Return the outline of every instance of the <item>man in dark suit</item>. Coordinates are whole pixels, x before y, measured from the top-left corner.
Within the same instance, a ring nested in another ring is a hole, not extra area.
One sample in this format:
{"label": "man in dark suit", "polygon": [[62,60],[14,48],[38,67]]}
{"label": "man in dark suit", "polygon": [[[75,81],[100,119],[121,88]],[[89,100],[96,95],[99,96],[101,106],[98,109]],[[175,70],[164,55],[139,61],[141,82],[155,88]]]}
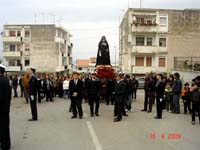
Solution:
{"label": "man in dark suit", "polygon": [[9,84],[9,80],[4,76],[5,68],[3,65],[0,65],[0,149],[3,150],[9,150],[11,145],[10,136],[10,128],[9,130],[10,119],[9,115],[10,111],[11,91],[11,88]]}
{"label": "man in dark suit", "polygon": [[158,74],[156,78],[157,78],[156,89],[156,102],[157,116],[153,118],[158,119],[162,119],[162,112],[164,104],[163,105],[164,97],[165,85],[162,79],[163,78],[162,74]]}
{"label": "man in dark suit", "polygon": [[121,121],[124,108],[123,109],[124,105],[124,102],[126,90],[126,86],[125,82],[124,82],[121,74],[118,74],[116,77],[115,92],[114,90],[115,100],[115,111],[116,119],[115,117],[114,122],[118,122]]}
{"label": "man in dark suit", "polygon": [[35,75],[36,70],[34,68],[30,68],[29,71],[30,80],[29,83],[29,92],[30,104],[31,108],[32,118],[27,121],[37,121],[38,117],[37,112],[37,82],[38,84],[37,77]]}
{"label": "man in dark suit", "polygon": [[74,72],[73,75],[73,79],[70,81],[69,86],[69,91],[71,102],[72,109],[73,113],[72,119],[77,118],[77,110],[78,108],[79,119],[82,119],[83,116],[82,103],[83,84],[81,80],[78,78],[79,76],[78,72]]}
{"label": "man in dark suit", "polygon": [[101,84],[99,80],[96,77],[96,73],[92,73],[91,75],[91,79],[89,79],[87,87],[88,96],[89,100],[90,109],[91,117],[95,116],[94,115],[94,103],[96,104],[95,109],[95,115],[98,116],[99,116],[99,109],[100,101],[99,103],[100,99],[100,88]]}

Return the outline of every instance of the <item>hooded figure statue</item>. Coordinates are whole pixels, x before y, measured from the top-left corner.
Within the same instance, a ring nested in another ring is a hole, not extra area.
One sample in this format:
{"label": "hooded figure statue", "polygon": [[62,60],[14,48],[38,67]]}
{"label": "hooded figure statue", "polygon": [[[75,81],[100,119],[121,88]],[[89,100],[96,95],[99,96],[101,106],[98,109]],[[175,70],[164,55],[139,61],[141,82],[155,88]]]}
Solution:
{"label": "hooded figure statue", "polygon": [[102,36],[100,43],[99,41],[98,50],[97,57],[96,66],[103,65],[111,65],[110,62],[109,46],[108,42],[107,41],[105,36]]}

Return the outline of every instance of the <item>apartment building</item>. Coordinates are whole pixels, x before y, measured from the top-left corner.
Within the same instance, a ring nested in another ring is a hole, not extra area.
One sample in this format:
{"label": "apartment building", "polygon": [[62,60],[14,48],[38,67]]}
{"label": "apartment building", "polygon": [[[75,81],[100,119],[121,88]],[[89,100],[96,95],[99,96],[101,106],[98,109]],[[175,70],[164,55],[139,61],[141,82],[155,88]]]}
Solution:
{"label": "apartment building", "polygon": [[42,25],[34,24],[25,24],[23,25],[4,25],[4,30],[2,39],[3,43],[3,55],[6,61],[7,71],[14,72],[21,72],[25,71],[28,67],[35,67],[38,72],[47,72],[51,73],[58,72],[70,72],[72,68],[72,48],[73,46],[70,40],[71,36],[69,32],[62,27],[54,24],[40,24]]}
{"label": "apartment building", "polygon": [[196,55],[200,56],[200,53],[198,53],[200,44],[199,40],[200,34],[200,10],[191,10],[187,9],[183,10],[177,10],[155,9],[147,9],[129,8],[125,14],[120,25],[119,32],[120,32],[119,39],[119,66],[122,71],[128,73],[139,74],[143,74],[146,72],[170,72],[174,67],[174,58],[187,56],[192,57]]}

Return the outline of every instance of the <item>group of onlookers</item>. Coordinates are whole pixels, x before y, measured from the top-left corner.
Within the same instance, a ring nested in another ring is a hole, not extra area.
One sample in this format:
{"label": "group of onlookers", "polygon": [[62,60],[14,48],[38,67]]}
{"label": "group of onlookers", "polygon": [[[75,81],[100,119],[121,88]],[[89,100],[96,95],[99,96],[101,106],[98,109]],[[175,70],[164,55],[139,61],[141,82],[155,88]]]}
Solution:
{"label": "group of onlookers", "polygon": [[149,113],[152,111],[152,107],[156,99],[156,105],[157,115],[154,119],[161,119],[162,117],[162,110],[165,110],[171,112],[171,113],[180,114],[180,99],[184,100],[183,101],[184,113],[186,115],[188,111],[192,116],[192,124],[195,124],[195,116],[197,112],[199,116],[199,122],[200,120],[200,76],[198,76],[194,79],[192,80],[191,84],[187,82],[183,85],[182,86],[182,82],[180,79],[180,75],[179,73],[175,73],[171,75],[168,77],[161,74],[153,75],[148,74],[150,73],[146,73],[144,90],[145,92],[144,109],[141,111],[145,111]]}

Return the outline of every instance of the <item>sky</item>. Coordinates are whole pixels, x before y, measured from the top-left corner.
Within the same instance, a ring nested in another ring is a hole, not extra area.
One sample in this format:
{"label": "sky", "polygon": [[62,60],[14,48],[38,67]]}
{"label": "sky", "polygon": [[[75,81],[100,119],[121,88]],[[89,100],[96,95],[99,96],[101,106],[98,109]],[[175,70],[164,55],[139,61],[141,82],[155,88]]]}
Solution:
{"label": "sky", "polygon": [[[111,61],[115,63],[115,54],[117,54],[117,59],[118,61],[119,41],[119,24],[124,14],[128,7],[139,8],[140,6],[140,0],[0,0],[0,32],[3,31],[3,25],[6,24],[35,24],[35,23],[39,24],[44,23],[44,24],[53,23],[60,24],[68,30],[72,34],[72,38],[71,40],[74,46],[73,49],[73,60],[80,59],[85,59],[92,57],[96,57],[97,53],[98,43],[100,40],[102,35],[106,35],[110,48]],[[142,0],[142,8],[152,8],[175,9],[196,8],[200,8],[200,0]],[[2,50],[2,41],[0,41],[0,50]]]}

